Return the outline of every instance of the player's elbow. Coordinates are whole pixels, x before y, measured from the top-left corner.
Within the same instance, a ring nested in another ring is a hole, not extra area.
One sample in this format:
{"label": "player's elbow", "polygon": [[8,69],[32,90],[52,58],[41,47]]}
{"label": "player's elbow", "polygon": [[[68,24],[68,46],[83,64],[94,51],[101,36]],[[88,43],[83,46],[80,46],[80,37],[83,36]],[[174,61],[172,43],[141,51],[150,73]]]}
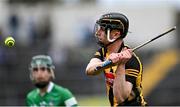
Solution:
{"label": "player's elbow", "polygon": [[128,97],[124,94],[122,94],[114,92],[114,96],[118,104],[123,103],[127,98]]}
{"label": "player's elbow", "polygon": [[118,104],[122,103],[128,98],[130,94],[130,90],[122,91],[120,91],[116,89],[113,90],[114,96],[115,97],[117,102],[118,102]]}

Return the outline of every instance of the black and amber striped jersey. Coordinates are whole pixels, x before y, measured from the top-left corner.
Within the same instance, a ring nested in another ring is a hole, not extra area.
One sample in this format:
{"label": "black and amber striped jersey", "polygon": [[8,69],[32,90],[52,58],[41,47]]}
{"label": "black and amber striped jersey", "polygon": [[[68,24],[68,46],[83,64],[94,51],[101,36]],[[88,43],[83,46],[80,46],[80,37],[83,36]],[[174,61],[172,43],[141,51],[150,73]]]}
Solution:
{"label": "black and amber striped jersey", "polygon": [[[117,104],[117,102],[113,94],[113,82],[115,77],[115,73],[117,66],[118,65],[115,65],[105,69],[104,72],[106,84],[107,90],[107,94],[109,98],[110,105],[113,106],[126,105],[124,106],[133,105],[146,105],[146,101],[145,103],[142,92],[142,76],[143,68],[141,63],[138,57],[134,53],[131,59],[126,63],[125,67],[126,71],[125,70],[126,74],[125,77],[127,82],[128,81],[132,83],[133,85],[132,91],[130,95],[123,103],[119,104]],[[106,49],[107,48],[101,48],[94,54],[94,58],[97,58],[101,60],[102,61],[106,61],[104,60],[108,59],[109,55]],[[125,43],[122,43],[122,44],[118,52],[120,52],[124,47],[128,47],[123,44]]]}

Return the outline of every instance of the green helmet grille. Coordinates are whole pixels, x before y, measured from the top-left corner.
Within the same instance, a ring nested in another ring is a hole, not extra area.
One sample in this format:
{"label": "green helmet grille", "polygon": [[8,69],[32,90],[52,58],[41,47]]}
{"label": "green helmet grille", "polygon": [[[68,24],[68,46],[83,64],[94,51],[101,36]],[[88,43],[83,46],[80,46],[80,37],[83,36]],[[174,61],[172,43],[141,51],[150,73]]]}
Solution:
{"label": "green helmet grille", "polygon": [[53,68],[54,70],[54,65],[53,65],[51,57],[46,55],[36,55],[38,56],[34,56],[32,59],[31,64],[31,68],[38,67],[42,67]]}

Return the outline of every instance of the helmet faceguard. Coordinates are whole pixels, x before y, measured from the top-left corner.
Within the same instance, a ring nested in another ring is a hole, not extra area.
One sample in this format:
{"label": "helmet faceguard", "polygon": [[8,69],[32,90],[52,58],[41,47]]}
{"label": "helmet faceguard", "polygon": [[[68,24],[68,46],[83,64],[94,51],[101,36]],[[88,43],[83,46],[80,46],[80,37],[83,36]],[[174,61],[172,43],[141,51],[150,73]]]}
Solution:
{"label": "helmet faceguard", "polygon": [[40,66],[49,68],[54,69],[55,68],[52,62],[52,60],[50,56],[42,55],[36,55],[38,56],[34,56],[32,59],[31,63],[30,68],[38,67],[42,67]]}
{"label": "helmet faceguard", "polygon": [[48,69],[52,76],[52,80],[53,79],[55,78],[54,71],[55,68],[52,62],[52,60],[50,56],[44,55],[39,55],[32,57],[31,63],[29,68],[30,72],[30,76],[31,80],[34,80],[34,77],[32,75],[33,68],[37,68],[44,67]]}
{"label": "helmet faceguard", "polygon": [[129,21],[128,21],[127,17],[122,14],[118,13],[107,13],[109,14],[105,14],[101,16],[99,20],[97,20],[94,28],[94,32],[96,37],[97,37],[97,34],[98,30],[102,29],[103,30],[106,32],[107,37],[106,37],[107,39],[110,43],[115,41],[116,39],[110,39],[110,34],[111,30],[119,30],[121,32],[121,36],[117,39],[121,38],[124,38],[127,34],[129,25]]}

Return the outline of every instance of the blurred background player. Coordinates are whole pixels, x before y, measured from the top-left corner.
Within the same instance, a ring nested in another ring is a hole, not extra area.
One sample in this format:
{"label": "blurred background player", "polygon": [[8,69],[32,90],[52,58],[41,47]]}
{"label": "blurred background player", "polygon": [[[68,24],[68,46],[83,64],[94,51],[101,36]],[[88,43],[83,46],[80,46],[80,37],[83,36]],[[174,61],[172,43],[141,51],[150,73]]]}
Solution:
{"label": "blurred background player", "polygon": [[30,66],[30,77],[33,83],[37,88],[28,93],[26,100],[27,105],[30,106],[77,106],[77,102],[75,98],[69,90],[58,85],[52,82],[52,81],[55,77],[54,72],[54,68],[55,68],[52,62],[52,60],[50,56],[42,55],[38,55],[33,57],[32,58]]}
{"label": "blurred background player", "polygon": [[[98,43],[102,48],[101,48],[95,53],[93,58],[92,58],[87,66],[86,70],[86,74],[89,75],[96,75],[102,72],[104,72],[106,80],[107,90],[107,94],[109,97],[109,101],[111,106],[126,105],[135,105],[137,106],[146,105],[146,103],[143,98],[141,82],[142,82],[142,65],[138,57],[133,53],[131,49],[124,45],[123,39],[127,34],[129,26],[129,22],[126,16],[122,14],[118,13],[109,13],[102,15],[99,20],[96,21],[95,28],[95,35],[97,39]],[[112,61],[114,65],[109,67],[109,68],[97,70],[96,68],[103,65],[107,59],[112,60]]]}

